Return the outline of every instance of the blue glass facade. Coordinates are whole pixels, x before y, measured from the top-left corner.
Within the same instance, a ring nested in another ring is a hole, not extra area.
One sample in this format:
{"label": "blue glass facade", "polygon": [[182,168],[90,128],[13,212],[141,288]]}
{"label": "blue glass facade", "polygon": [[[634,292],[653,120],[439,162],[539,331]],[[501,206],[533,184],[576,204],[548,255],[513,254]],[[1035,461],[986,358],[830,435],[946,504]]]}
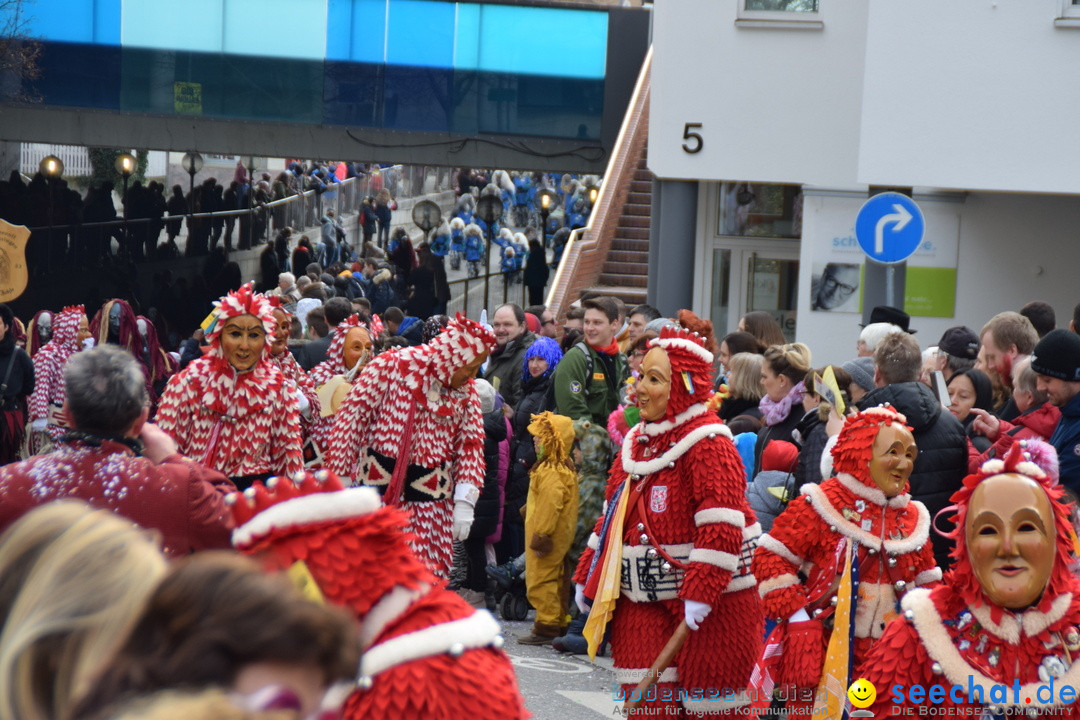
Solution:
{"label": "blue glass facade", "polygon": [[37,0],[28,33],[42,41],[41,77],[28,88],[50,105],[151,113],[460,133],[516,134],[594,140],[601,136],[610,16],[605,11],[431,0],[151,0]]}

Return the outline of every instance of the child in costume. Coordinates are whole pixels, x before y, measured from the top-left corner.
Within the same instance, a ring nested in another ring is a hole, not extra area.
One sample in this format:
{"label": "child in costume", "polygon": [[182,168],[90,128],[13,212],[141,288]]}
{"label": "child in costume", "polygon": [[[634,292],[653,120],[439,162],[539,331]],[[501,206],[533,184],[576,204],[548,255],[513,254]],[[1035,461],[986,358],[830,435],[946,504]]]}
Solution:
{"label": "child in costume", "polygon": [[[954,495],[953,566],[937,588],[912,590],[902,599],[903,617],[893,621],[865,660],[860,675],[883,688],[900,684],[904,690],[903,702],[893,703],[893,692],[881,692],[870,709],[877,718],[918,716],[925,699],[915,703],[906,691],[915,684],[946,689],[935,710],[941,716],[1072,718],[1080,716],[1074,692],[1066,696],[1062,689],[1075,689],[1080,683],[1080,582],[1074,573],[1076,536],[1069,518],[1073,508],[1064,491],[1045,471],[1057,463],[1053,449],[1036,439],[1015,443],[1005,458],[987,461]],[[950,692],[958,684],[963,692]]]}
{"label": "child in costume", "polygon": [[759,527],[746,500],[742,464],[726,429],[704,405],[712,393],[712,358],[699,336],[683,329],[665,328],[646,355],[636,393],[641,422],[631,428],[611,469],[605,513],[598,521],[574,576],[579,607],[583,610],[594,600],[584,633],[594,654],[602,639],[607,619],[611,624],[610,644],[618,681],[624,693],[633,691],[682,622],[692,631],[657,682],[655,698],[644,705],[643,712],[675,715],[737,711],[749,702],[745,692],[761,644],[763,617],[750,562]]}
{"label": "child in costume", "polygon": [[[930,517],[925,507],[905,493],[918,449],[903,416],[886,405],[848,416],[832,452],[835,476],[819,484],[804,484],[801,496],[791,501],[759,543],[752,563],[766,615],[779,621],[767,640],[758,676],[755,704],[768,707],[774,686],[783,688],[787,709],[804,708],[808,712],[824,674],[846,692],[849,656],[856,666],[883,633],[887,622],[898,614],[898,599],[914,587],[935,584],[940,578],[929,541]],[[826,643],[831,663],[826,663]]]}
{"label": "child in costume", "polygon": [[193,361],[181,372],[173,376],[161,398],[156,423],[177,441],[179,452],[230,477],[238,487],[247,488],[254,479],[263,479],[273,474],[299,472],[302,468],[300,415],[296,393],[277,365],[268,358],[266,339],[274,335],[275,319],[269,300],[253,291],[253,283],[248,283],[215,303],[215,310],[204,332],[210,347],[208,354]]}
{"label": "child in costume", "polygon": [[519,639],[519,644],[546,645],[566,631],[566,609],[564,603],[563,587],[566,580],[568,552],[574,536],[578,510],[578,493],[576,473],[570,456],[575,439],[573,423],[569,418],[547,411],[533,417],[527,429],[535,440],[538,460],[531,471],[525,521],[525,530],[528,546],[526,552],[525,571],[527,594],[530,603],[537,611],[531,635]]}
{"label": "child in costume", "polygon": [[363,654],[356,688],[346,701],[342,720],[366,718],[424,718],[428,720],[508,720],[528,718],[510,661],[502,651],[498,624],[486,610],[475,610],[453,592],[446,590],[425,564],[412,553],[404,530],[409,522],[404,511],[382,506],[374,488],[343,488],[335,474],[321,471],[288,478],[271,478],[265,487],[259,483],[243,495],[232,495],[235,524],[233,543],[240,551],[260,558],[269,570],[284,569],[305,586],[308,594],[349,609],[359,621]]}
{"label": "child in costume", "polygon": [[484,476],[482,412],[472,379],[496,343],[492,332],[461,314],[427,344],[382,353],[367,365],[338,410],[326,459],[326,467],[356,483],[378,487],[389,506],[403,505],[411,511],[410,531],[415,537],[414,548],[438,576],[447,578],[452,564],[452,540],[463,540],[468,536]]}

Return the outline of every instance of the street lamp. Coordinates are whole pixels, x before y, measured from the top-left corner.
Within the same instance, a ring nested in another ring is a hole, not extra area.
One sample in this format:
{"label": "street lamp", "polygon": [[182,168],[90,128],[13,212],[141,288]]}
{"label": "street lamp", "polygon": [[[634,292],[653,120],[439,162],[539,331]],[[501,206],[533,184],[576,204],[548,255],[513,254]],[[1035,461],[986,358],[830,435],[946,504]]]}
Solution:
{"label": "street lamp", "polygon": [[586,189],[587,196],[589,205],[591,209],[595,203],[598,197],[599,187],[595,185],[589,185]]}
{"label": "street lamp", "polygon": [[557,200],[557,196],[555,192],[548,188],[544,188],[539,194],[541,221],[541,239],[543,247],[548,247],[547,228],[547,219],[552,207]]}
{"label": "street lamp", "polygon": [[420,229],[424,231],[426,237],[431,230],[439,225],[441,221],[441,210],[437,204],[430,200],[423,200],[414,206],[412,212],[412,217],[413,221]]}
{"label": "street lamp", "polygon": [[485,295],[483,307],[487,307],[490,300],[489,292],[490,288],[490,248],[492,243],[493,225],[501,219],[503,212],[503,206],[501,198],[497,195],[485,195],[480,198],[477,204],[477,213],[486,225],[488,236],[484,256],[485,278]]}
{"label": "street lamp", "polygon": [[49,227],[47,244],[48,246],[47,258],[53,254],[53,247],[54,205],[53,190],[55,182],[62,176],[64,169],[64,164],[56,155],[48,155],[39,162],[39,171],[47,179],[49,210]]}
{"label": "street lamp", "polygon": [[181,163],[183,168],[189,175],[189,197],[193,197],[194,177],[203,167],[204,161],[200,153],[193,151],[189,151],[182,156]]}
{"label": "street lamp", "polygon": [[125,246],[128,252],[132,253],[130,231],[127,220],[127,212],[128,208],[127,201],[128,184],[130,176],[134,173],[137,165],[137,160],[131,153],[121,153],[116,158],[114,165],[115,169],[123,177],[123,186],[122,201],[124,220],[124,228]]}

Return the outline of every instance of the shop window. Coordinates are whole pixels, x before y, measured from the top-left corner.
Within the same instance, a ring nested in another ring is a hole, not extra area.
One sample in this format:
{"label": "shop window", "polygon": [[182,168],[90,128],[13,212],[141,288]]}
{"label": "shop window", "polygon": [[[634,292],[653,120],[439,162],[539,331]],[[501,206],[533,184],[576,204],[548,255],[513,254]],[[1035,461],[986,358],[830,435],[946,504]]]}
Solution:
{"label": "shop window", "polygon": [[760,237],[797,239],[801,237],[803,197],[800,186],[741,182],[724,182],[721,186],[718,235],[742,237]]}
{"label": "shop window", "polygon": [[737,25],[752,27],[773,27],[795,29],[816,29],[822,27],[820,4],[821,0],[740,0]]}

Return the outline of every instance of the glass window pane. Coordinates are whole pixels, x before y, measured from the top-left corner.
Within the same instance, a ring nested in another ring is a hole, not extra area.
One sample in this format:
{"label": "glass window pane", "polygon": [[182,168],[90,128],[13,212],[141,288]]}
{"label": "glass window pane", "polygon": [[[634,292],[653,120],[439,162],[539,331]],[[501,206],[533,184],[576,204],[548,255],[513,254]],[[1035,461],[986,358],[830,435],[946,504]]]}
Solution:
{"label": "glass window pane", "polygon": [[794,341],[796,325],[798,270],[799,264],[797,260],[783,260],[760,257],[751,254],[748,264],[747,311],[768,311],[774,316],[789,342]]}
{"label": "glass window pane", "polygon": [[387,43],[387,63],[424,67],[451,68],[453,64],[454,48],[455,4],[425,0],[397,0],[389,5],[389,29]]}
{"label": "glass window pane", "polygon": [[802,194],[800,186],[762,184],[739,182],[735,183],[721,183],[721,193],[718,234],[748,237],[801,238],[802,210]]}
{"label": "glass window pane", "polygon": [[714,249],[713,254],[710,313],[710,319],[717,330],[717,337],[721,338],[729,332],[730,299],[731,249]]}
{"label": "glass window pane", "polygon": [[819,0],[745,0],[745,10],[752,11],[808,12],[818,12]]}

